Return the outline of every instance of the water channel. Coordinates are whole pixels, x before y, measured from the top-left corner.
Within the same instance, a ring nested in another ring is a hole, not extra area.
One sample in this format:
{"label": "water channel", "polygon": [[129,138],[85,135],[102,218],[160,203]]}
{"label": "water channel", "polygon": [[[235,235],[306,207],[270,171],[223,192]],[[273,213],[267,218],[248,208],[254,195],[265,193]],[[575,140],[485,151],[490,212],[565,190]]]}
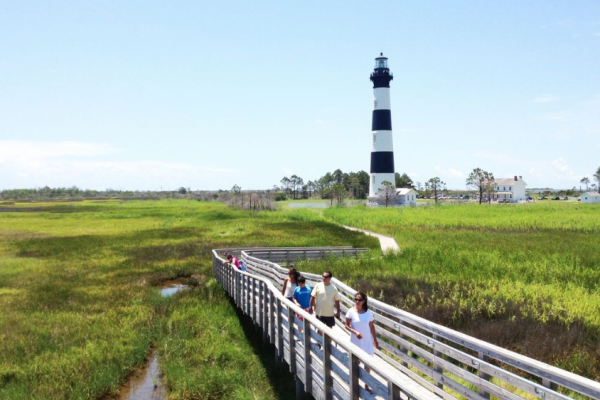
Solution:
{"label": "water channel", "polygon": [[[131,374],[127,381],[122,387],[118,395],[115,400],[166,400],[166,389],[162,383],[157,354],[154,350],[143,368],[138,370]],[[170,297],[180,291],[188,288],[188,286],[181,284],[177,281],[170,281],[158,290],[163,297]]]}

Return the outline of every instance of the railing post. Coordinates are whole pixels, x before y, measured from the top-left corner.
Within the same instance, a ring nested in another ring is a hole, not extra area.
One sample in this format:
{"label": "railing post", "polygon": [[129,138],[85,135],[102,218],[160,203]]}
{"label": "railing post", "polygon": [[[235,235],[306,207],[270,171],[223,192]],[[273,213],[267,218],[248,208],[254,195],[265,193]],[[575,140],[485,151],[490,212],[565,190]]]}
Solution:
{"label": "railing post", "polygon": [[[443,369],[439,364],[437,358],[442,357],[442,353],[436,350],[435,349],[435,345],[432,340],[431,345],[433,351],[434,359],[434,370],[442,376],[443,376]],[[443,389],[444,386],[442,382],[441,382],[439,378],[434,378],[435,383],[438,388]],[[433,341],[439,339],[437,335],[433,334],[432,337]]]}
{"label": "railing post", "polygon": [[283,327],[283,317],[281,300],[277,298],[277,345],[276,343],[277,351],[277,358],[279,362],[283,362],[284,358],[284,350]]}
{"label": "railing post", "polygon": [[359,379],[359,359],[355,354],[351,353],[349,355],[349,395],[350,400],[358,400],[360,395],[359,388],[360,390]]}
{"label": "railing post", "polygon": [[234,301],[236,299],[235,294],[236,293],[232,293],[234,289],[234,286],[233,277],[229,268],[223,266],[224,269],[225,267],[225,271],[227,282],[227,286],[229,295],[234,298]]}
{"label": "railing post", "polygon": [[305,318],[303,319],[304,341],[304,361],[305,373],[304,377],[305,391],[308,393],[312,393],[312,381],[311,366],[312,362],[311,353],[311,326],[309,321]]}
{"label": "railing post", "polygon": [[242,304],[241,299],[242,301],[242,274],[236,274],[237,276],[235,279],[235,294],[237,306],[241,308]]}
{"label": "railing post", "polygon": [[244,298],[246,302],[246,315],[252,318],[252,308],[251,310],[252,304],[252,298],[250,294],[250,277],[245,275],[244,279],[246,282],[244,286],[244,288],[246,291],[245,295],[244,293]]}
{"label": "railing post", "polygon": [[333,398],[332,385],[333,387],[332,374],[331,346],[332,341],[330,337],[324,333],[323,338],[323,371],[324,400],[332,400]]}
{"label": "railing post", "polygon": [[223,266],[221,267],[224,268],[224,272],[226,279],[226,287],[230,296],[235,297],[233,296],[232,295],[232,285],[231,278],[232,278],[228,269]]}
{"label": "railing post", "polygon": [[542,378],[542,385],[554,391],[556,391],[558,390],[558,386],[556,383],[552,382],[549,380],[544,378],[543,380]]}
{"label": "railing post", "polygon": [[293,378],[295,379],[296,387],[296,400],[302,400],[306,399],[306,395],[305,386],[300,379],[296,376]]}
{"label": "railing post", "polygon": [[296,373],[296,361],[295,346],[294,323],[294,317],[292,312],[288,306],[288,328],[289,348],[289,352],[290,372],[294,374]]}
{"label": "railing post", "polygon": [[254,316],[256,319],[256,323],[258,327],[264,328],[262,325],[262,320],[261,287],[262,289],[261,281],[254,279],[253,294],[255,308],[254,312]]}
{"label": "railing post", "polygon": [[256,279],[252,278],[249,279],[252,283],[250,286],[251,291],[252,307],[252,314],[250,314],[250,318],[252,318],[252,322],[254,322],[254,328],[258,330],[258,324],[259,322],[257,317],[256,302]]}
{"label": "railing post", "polygon": [[224,287],[225,289],[231,297],[231,288],[229,280],[229,276],[226,269],[225,269],[221,266],[223,277],[224,283]]}
{"label": "railing post", "polygon": [[244,314],[248,315],[247,303],[247,277],[242,274],[238,274],[240,277],[240,287],[241,301],[240,306]]}
{"label": "railing post", "polygon": [[[402,334],[402,326],[401,321],[397,321],[399,322],[394,326],[398,329],[398,333],[401,339],[406,340],[408,340],[408,337],[406,335]],[[408,352],[406,348],[403,344],[399,343],[398,344],[399,351],[408,356]],[[408,367],[408,363],[404,361],[400,361],[400,364],[405,367]]]}
{"label": "railing post", "polygon": [[388,399],[391,400],[399,400],[401,399],[400,394],[400,390],[398,386],[391,381],[388,381]]}
{"label": "railing post", "polygon": [[[489,381],[491,376],[487,374],[481,370],[481,364],[479,364],[478,367],[478,374],[481,380]],[[490,393],[485,390],[484,388],[480,387],[479,388],[479,394],[488,399],[490,398]],[[483,354],[483,352],[478,352],[478,357],[480,361],[488,362],[489,358],[488,356]]]}
{"label": "railing post", "polygon": [[271,344],[275,344],[275,313],[274,311],[275,297],[274,293],[268,289],[268,285],[267,287],[268,292],[269,290],[269,318],[268,316],[269,324],[269,329],[270,342]]}
{"label": "railing post", "polygon": [[270,298],[266,283],[260,280],[261,284],[261,294],[260,299],[261,297],[262,319],[263,320],[262,327],[262,331],[263,343],[267,343],[269,339],[269,308],[269,303],[268,299]]}

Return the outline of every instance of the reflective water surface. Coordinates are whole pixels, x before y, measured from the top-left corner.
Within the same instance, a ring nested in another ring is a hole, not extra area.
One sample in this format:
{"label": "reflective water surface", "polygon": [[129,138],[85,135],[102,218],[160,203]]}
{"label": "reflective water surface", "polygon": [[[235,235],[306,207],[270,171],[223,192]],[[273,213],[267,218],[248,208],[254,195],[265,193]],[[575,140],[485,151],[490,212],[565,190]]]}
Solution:
{"label": "reflective water surface", "polygon": [[158,359],[154,353],[149,362],[145,367],[145,368],[133,374],[121,390],[117,398],[119,400],[166,400],[166,391],[160,380],[160,374],[158,366]]}

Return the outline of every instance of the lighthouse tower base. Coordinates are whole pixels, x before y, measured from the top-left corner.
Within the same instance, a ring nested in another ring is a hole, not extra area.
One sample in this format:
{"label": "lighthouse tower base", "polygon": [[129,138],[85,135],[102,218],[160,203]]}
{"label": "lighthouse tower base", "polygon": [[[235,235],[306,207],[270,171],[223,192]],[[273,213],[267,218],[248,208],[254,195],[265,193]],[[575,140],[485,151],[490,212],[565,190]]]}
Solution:
{"label": "lighthouse tower base", "polygon": [[[380,207],[386,207],[386,201],[385,196],[369,196],[367,200],[367,207],[371,207],[375,208]],[[406,204],[400,202],[401,198],[398,196],[394,196],[387,199],[387,207],[400,207],[406,205]]]}

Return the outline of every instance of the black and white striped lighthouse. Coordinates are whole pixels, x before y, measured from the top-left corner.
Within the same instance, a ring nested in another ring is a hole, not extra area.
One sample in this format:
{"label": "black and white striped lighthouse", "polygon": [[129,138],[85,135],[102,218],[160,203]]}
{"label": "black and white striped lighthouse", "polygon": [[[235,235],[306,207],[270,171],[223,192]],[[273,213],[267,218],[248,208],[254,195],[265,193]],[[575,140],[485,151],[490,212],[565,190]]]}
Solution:
{"label": "black and white striped lighthouse", "polygon": [[375,59],[375,67],[369,78],[373,82],[374,96],[374,107],[372,119],[372,146],[370,170],[371,179],[370,184],[369,196],[373,197],[381,195],[380,189],[384,188],[381,182],[388,181],[394,185],[395,183],[395,175],[391,118],[390,93],[390,82],[393,78],[388,67],[388,58],[383,56],[380,52],[380,56]]}

